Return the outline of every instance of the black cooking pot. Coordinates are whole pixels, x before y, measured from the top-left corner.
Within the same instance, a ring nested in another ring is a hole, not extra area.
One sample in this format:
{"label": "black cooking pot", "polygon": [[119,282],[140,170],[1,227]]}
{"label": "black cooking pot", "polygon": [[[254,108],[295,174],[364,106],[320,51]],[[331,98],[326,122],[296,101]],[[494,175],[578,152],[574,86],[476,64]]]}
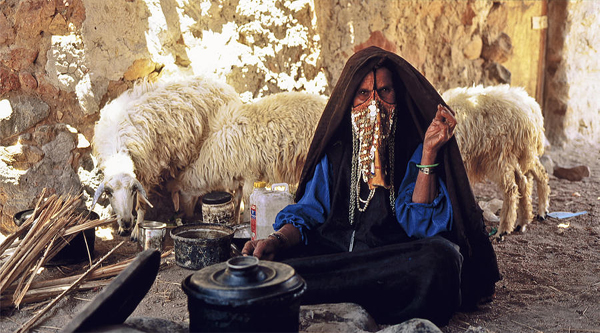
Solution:
{"label": "black cooking pot", "polygon": [[[67,265],[79,263],[88,260],[88,249],[92,259],[94,258],[95,238],[95,228],[90,228],[76,234],[69,243],[62,248],[56,255],[46,262],[47,266]],[[33,213],[35,209],[29,209],[16,213],[13,217],[13,221],[17,226],[21,226]],[[80,210],[76,214],[84,213],[85,214],[89,213],[88,220],[94,220],[99,219],[98,214],[92,211]],[[87,241],[87,248],[86,245],[86,239]]]}
{"label": "black cooking pot", "polygon": [[173,240],[176,264],[181,267],[189,269],[196,270],[221,262],[223,262],[230,258],[231,254],[231,245],[235,230],[227,225],[216,223],[197,223],[193,224],[182,225],[171,230],[170,235]]}
{"label": "black cooking pot", "polygon": [[190,318],[190,332],[298,332],[299,326],[299,320],[300,298],[306,289],[306,283],[295,271],[291,266],[281,263],[269,261],[261,261],[255,257],[245,256],[230,258],[227,262],[213,265],[205,268],[187,277],[182,283],[182,288],[188,297],[188,307]]}

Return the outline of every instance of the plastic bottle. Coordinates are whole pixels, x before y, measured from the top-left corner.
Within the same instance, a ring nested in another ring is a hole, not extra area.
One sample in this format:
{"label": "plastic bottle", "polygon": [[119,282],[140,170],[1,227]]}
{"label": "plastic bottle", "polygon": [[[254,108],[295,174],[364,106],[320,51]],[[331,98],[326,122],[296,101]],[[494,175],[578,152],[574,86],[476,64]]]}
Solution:
{"label": "plastic bottle", "polygon": [[[252,240],[267,238],[270,233],[274,232],[273,225],[277,214],[286,206],[294,203],[293,197],[289,190],[288,184],[284,183],[272,184],[272,190],[266,190],[264,182],[255,182],[255,189],[251,195],[250,199],[251,209],[251,222]],[[262,187],[257,187],[257,185]]]}

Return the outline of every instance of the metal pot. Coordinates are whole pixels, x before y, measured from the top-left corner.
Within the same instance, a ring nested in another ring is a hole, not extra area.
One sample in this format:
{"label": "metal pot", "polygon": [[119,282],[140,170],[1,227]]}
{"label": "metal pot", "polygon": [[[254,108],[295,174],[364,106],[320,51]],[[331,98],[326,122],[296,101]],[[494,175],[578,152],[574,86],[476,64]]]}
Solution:
{"label": "metal pot", "polygon": [[196,270],[221,262],[225,261],[230,258],[231,252],[231,245],[234,234],[234,229],[223,224],[197,223],[198,224],[184,225],[171,230],[170,235],[173,240],[176,262],[180,267]]}
{"label": "metal pot", "polygon": [[[94,258],[95,238],[95,228],[90,228],[76,234],[69,243],[62,248],[56,255],[47,261],[46,265],[51,266],[76,264],[84,261],[89,260],[88,251],[92,259]],[[21,226],[33,213],[35,209],[29,209],[16,213],[13,217],[13,221],[17,226]],[[82,210],[77,210],[77,214],[83,213],[85,214],[89,213],[88,219],[92,220],[100,219],[99,218],[98,214],[92,211]]]}
{"label": "metal pot", "polygon": [[150,249],[155,249],[159,251],[163,251],[163,245],[166,234],[166,230],[167,224],[163,222],[153,221],[145,221],[139,224],[140,234],[139,243],[142,251]]}
{"label": "metal pot", "polygon": [[300,298],[306,289],[306,283],[295,271],[291,266],[282,263],[269,261],[261,261],[255,257],[247,256],[239,256],[231,259],[226,262],[207,267],[187,277],[182,283],[182,288],[188,297],[188,308],[190,319],[190,332],[298,332],[299,326],[299,320]]}

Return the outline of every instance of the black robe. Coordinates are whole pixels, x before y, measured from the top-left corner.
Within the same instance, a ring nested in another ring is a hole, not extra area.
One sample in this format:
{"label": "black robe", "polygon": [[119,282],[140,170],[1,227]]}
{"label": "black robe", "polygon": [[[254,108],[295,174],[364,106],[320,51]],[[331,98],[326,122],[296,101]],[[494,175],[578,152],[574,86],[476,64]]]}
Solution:
{"label": "black robe", "polygon": [[[396,132],[394,144],[395,156],[393,175],[396,194],[404,174],[408,161],[418,145],[423,142],[425,132],[436,114],[438,104],[447,105],[430,83],[413,67],[399,56],[376,47],[370,47],[356,53],[348,60],[334,89],[315,132],[296,195],[296,202],[302,197],[307,183],[314,173],[315,167],[326,153],[332,166],[331,185],[332,212],[322,226],[309,234],[309,246],[306,250],[310,254],[329,254],[347,251],[352,229],[357,228],[356,236],[360,249],[384,247],[389,244],[402,243],[409,240],[398,225],[390,211],[386,191],[376,191],[375,206],[379,205],[380,210],[370,208],[365,214],[359,214],[355,226],[349,226],[348,219],[349,193],[352,140],[350,117],[351,102],[357,89],[365,75],[377,67],[384,66],[392,72],[396,94]],[[436,174],[446,183],[453,209],[453,229],[440,236],[459,246],[463,261],[460,279],[463,308],[472,308],[481,300],[493,295],[496,281],[500,278],[495,253],[485,231],[481,209],[477,205],[469,183],[456,141],[453,137],[439,152],[438,159],[441,164]],[[308,266],[313,264],[318,266],[318,262],[291,260],[292,265],[301,273],[312,274]],[[380,216],[369,218],[368,211],[378,211]]]}

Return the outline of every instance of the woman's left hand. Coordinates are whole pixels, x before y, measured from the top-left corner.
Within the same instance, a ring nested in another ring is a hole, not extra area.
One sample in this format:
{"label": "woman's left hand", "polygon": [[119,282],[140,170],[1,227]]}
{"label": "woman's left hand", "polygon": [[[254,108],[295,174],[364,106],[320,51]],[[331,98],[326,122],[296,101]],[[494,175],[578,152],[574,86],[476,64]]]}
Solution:
{"label": "woman's left hand", "polygon": [[[423,146],[423,157],[429,155],[434,159],[441,147],[453,136],[455,127],[457,123],[452,110],[440,104],[433,120],[426,131]],[[431,164],[435,161],[422,161],[422,163]]]}

